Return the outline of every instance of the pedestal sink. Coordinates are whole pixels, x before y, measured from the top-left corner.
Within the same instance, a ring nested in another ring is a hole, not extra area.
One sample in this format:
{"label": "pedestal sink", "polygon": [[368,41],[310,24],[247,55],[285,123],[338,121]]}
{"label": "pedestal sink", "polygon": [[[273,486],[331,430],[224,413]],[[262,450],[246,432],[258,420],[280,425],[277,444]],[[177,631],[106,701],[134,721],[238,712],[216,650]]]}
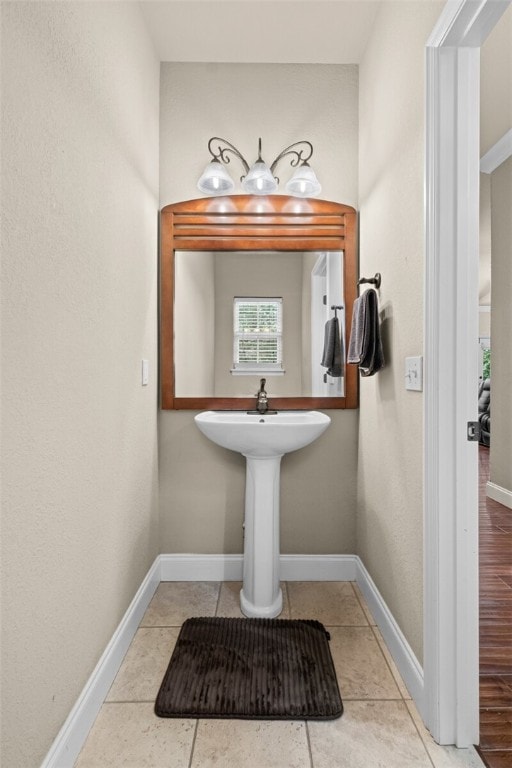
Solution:
{"label": "pedestal sink", "polygon": [[242,453],[246,458],[245,525],[244,542],[243,585],[240,595],[242,613],[249,617],[271,618],[280,614],[282,609],[282,596],[279,579],[279,505],[280,463],[283,455],[306,446],[318,438],[327,428],[331,420],[327,415],[317,411],[286,411],[264,414],[235,411],[206,411],[195,416],[195,422],[202,433],[215,443],[225,448]]}

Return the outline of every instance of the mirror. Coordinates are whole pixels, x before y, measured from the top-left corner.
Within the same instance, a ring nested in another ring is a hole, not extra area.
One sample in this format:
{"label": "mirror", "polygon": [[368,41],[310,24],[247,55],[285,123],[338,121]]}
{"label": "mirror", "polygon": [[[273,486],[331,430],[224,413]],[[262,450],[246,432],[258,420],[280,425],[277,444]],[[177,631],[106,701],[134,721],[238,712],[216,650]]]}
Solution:
{"label": "mirror", "polygon": [[261,377],[266,379],[266,389],[273,408],[357,408],[357,369],[342,362],[341,369],[329,375],[322,363],[325,324],[336,312],[341,332],[342,352],[346,353],[356,289],[355,236],[355,210],[336,203],[275,196],[264,197],[236,196],[196,200],[168,206],[162,210],[161,284],[161,383],[163,408],[217,409],[252,408]]}
{"label": "mirror", "polygon": [[[260,378],[265,376],[268,397],[343,397],[345,393],[345,373],[343,365],[339,375],[331,376],[322,364],[325,322],[335,314],[331,306],[343,307],[343,253],[339,251],[328,252],[264,251],[219,251],[205,252],[175,251],[174,341],[175,397],[251,397],[258,390]],[[343,339],[345,325],[344,308],[337,312]]]}

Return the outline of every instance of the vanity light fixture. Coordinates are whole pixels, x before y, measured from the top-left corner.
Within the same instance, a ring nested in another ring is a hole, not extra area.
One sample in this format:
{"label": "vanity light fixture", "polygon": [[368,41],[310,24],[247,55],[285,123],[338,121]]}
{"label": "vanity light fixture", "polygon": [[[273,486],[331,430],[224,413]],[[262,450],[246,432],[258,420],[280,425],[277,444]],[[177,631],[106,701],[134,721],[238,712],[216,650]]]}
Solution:
{"label": "vanity light fixture", "polygon": [[290,165],[297,169],[286,184],[286,190],[290,195],[300,197],[316,197],[321,191],[321,186],[313,170],[308,163],[313,153],[313,145],[308,141],[302,140],[287,147],[278,155],[269,167],[261,157],[261,137],[258,146],[258,158],[250,168],[244,157],[233,144],[219,137],[212,137],[208,143],[208,149],[213,159],[208,164],[200,178],[197,185],[200,191],[209,195],[229,194],[235,189],[235,184],[224,166],[230,163],[230,155],[237,157],[241,162],[245,172],[240,178],[244,191],[250,194],[263,195],[271,194],[277,191],[280,179],[273,174],[278,164],[285,156],[291,156]]}

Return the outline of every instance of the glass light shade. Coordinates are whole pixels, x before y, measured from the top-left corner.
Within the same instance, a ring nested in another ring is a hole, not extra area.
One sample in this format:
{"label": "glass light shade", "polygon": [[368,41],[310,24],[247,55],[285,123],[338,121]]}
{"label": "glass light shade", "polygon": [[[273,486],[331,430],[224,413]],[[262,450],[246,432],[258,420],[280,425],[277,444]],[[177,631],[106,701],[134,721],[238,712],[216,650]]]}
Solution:
{"label": "glass light shade", "polygon": [[219,195],[232,192],[235,188],[235,184],[219,160],[213,160],[206,167],[197,184],[198,189],[205,194],[212,195]]}
{"label": "glass light shade", "polygon": [[243,181],[242,186],[245,191],[251,194],[264,195],[272,193],[277,190],[278,185],[269,168],[264,161],[258,160],[252,166]]}
{"label": "glass light shade", "polygon": [[321,191],[321,186],[312,168],[304,162],[294,173],[286,185],[286,189],[291,195],[299,197],[312,197],[318,195]]}

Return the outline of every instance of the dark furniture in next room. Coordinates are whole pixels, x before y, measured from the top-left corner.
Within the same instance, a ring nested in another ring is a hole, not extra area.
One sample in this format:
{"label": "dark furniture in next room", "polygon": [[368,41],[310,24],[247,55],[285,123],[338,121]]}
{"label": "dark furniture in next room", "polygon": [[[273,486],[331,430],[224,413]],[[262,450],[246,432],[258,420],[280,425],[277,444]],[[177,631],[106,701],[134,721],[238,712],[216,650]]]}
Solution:
{"label": "dark furniture in next room", "polygon": [[490,377],[482,381],[480,385],[478,397],[478,415],[480,427],[480,443],[486,446],[490,446],[491,416],[490,407],[491,391],[491,382]]}

